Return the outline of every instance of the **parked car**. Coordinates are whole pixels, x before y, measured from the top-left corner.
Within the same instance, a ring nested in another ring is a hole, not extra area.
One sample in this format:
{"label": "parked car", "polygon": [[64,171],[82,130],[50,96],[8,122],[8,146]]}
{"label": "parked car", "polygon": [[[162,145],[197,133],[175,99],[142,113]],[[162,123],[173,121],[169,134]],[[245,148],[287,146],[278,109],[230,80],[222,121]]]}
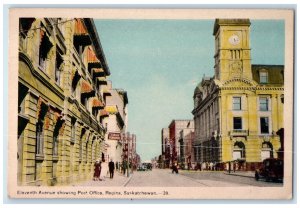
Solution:
{"label": "parked car", "polygon": [[141,166],[138,166],[137,171],[145,171],[146,169],[143,165],[139,165]]}
{"label": "parked car", "polygon": [[283,161],[282,159],[274,158],[270,158],[263,160],[263,162],[261,168],[257,169],[255,172],[255,179],[258,180],[262,178],[266,179],[266,181],[268,181],[273,180],[271,181],[279,180],[283,180]]}

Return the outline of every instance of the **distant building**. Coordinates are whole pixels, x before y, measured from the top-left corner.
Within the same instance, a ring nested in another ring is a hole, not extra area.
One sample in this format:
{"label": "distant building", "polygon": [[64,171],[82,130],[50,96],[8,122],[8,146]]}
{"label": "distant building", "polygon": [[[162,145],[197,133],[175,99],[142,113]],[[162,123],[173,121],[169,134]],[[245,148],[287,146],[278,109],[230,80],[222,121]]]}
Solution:
{"label": "distant building", "polygon": [[193,147],[195,135],[194,132],[194,121],[189,121],[191,122],[188,122],[185,128],[180,131],[180,136],[179,141],[180,147],[179,154],[181,168],[188,169],[192,168],[192,164],[194,167],[194,154]]}
{"label": "distant building", "polygon": [[171,159],[170,150],[170,141],[169,133],[170,133],[168,128],[163,128],[161,132],[161,147],[162,149],[161,160],[163,164],[161,164],[161,168],[168,168],[170,164],[170,157]]}
{"label": "distant building", "polygon": [[137,167],[140,159],[137,153],[136,149],[136,145],[137,139],[135,134],[132,134],[128,132],[124,134],[122,134],[122,142],[123,146],[122,159],[123,163],[125,161],[129,163],[130,165],[130,169],[131,167],[134,171]]}
{"label": "distant building", "polygon": [[265,158],[272,157],[278,158],[278,154],[281,149],[281,138],[275,133],[278,132],[283,137],[279,130],[283,128],[283,109],[284,87],[284,66],[280,65],[251,65],[250,34],[249,36],[250,22],[248,19],[217,19],[214,26],[215,46],[215,70],[214,77],[204,77],[201,82],[196,88],[194,94],[194,108],[193,112],[195,124],[195,141],[194,146],[195,160],[198,162],[212,162],[217,164],[222,168],[228,168],[228,164],[237,163],[238,168],[245,170],[254,170]]}
{"label": "distant building", "polygon": [[187,129],[188,123],[193,122],[193,120],[173,120],[169,125],[168,130],[169,128],[170,152],[170,164],[176,163],[177,164],[180,160],[179,154],[180,152],[180,132],[185,129]]}

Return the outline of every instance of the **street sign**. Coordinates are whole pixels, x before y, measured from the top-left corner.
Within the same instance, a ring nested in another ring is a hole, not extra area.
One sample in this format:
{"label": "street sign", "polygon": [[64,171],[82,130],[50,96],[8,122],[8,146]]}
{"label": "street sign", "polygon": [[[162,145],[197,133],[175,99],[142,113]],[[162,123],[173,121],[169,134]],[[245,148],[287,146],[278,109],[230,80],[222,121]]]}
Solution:
{"label": "street sign", "polygon": [[119,133],[111,133],[111,131],[108,135],[108,139],[113,140],[121,140],[121,134]]}

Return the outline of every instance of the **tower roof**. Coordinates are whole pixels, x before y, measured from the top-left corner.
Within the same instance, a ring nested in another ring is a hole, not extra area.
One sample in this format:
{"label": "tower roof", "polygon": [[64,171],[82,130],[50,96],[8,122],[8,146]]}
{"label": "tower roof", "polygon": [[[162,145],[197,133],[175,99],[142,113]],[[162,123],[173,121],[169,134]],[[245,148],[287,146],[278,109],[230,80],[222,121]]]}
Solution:
{"label": "tower roof", "polygon": [[215,35],[219,29],[220,26],[250,26],[251,24],[249,19],[216,19],[214,25],[213,35]]}

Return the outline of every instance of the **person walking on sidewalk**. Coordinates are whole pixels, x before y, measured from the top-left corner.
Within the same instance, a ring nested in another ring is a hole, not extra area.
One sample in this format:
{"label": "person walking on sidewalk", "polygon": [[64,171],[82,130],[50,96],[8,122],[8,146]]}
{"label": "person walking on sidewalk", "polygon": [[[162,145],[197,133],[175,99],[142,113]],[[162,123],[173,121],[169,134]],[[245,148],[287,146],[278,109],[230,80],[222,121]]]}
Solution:
{"label": "person walking on sidewalk", "polygon": [[114,173],[115,165],[113,161],[112,160],[109,162],[109,166],[108,164],[109,168],[110,178],[112,179],[114,175]]}
{"label": "person walking on sidewalk", "polygon": [[94,165],[94,176],[93,180],[95,181],[98,180],[102,180],[100,179],[101,169],[101,164],[100,160],[97,160]]}

